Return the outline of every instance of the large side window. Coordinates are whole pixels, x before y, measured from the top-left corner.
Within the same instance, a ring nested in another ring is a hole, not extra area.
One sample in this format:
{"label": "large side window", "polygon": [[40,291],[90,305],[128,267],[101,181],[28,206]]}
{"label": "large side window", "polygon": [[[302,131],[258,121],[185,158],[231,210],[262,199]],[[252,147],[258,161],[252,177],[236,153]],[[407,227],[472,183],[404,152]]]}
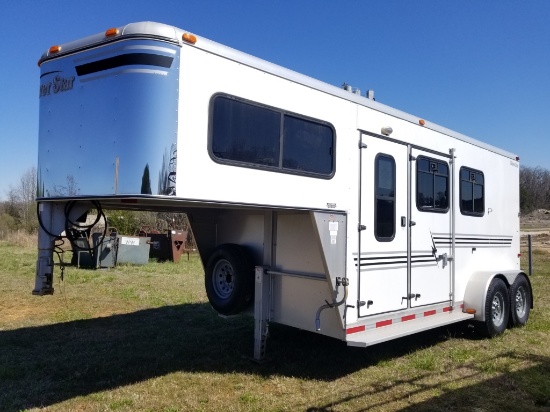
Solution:
{"label": "large side window", "polygon": [[416,200],[417,208],[422,211],[435,212],[447,212],[449,208],[449,169],[448,164],[442,161],[425,157],[418,157],[416,162],[417,170],[417,177]]}
{"label": "large side window", "polygon": [[333,163],[332,153],[333,139],[333,132],[331,128],[322,124],[284,114],[283,152],[282,167],[286,169],[302,170],[326,175],[331,174]]}
{"label": "large side window", "polygon": [[378,241],[391,241],[395,235],[395,215],[396,193],[395,161],[393,157],[385,154],[380,154],[376,156],[375,165],[375,236]]}
{"label": "large side window", "polygon": [[213,154],[219,159],[223,159],[269,166],[278,166],[280,149],[280,114],[262,107],[247,104],[223,97],[217,97],[214,101],[212,116],[212,134],[211,149]]}
{"label": "large side window", "polygon": [[484,183],[484,176],[482,172],[466,167],[460,167],[460,209],[462,214],[474,216],[483,216],[485,208],[484,201],[485,184]]}
{"label": "large side window", "polygon": [[329,123],[308,118],[281,110],[228,96],[218,94],[213,97],[211,104],[209,152],[215,161],[247,167],[267,169],[288,173],[303,174],[324,178],[331,178],[334,173],[334,152],[335,136],[334,129]]}

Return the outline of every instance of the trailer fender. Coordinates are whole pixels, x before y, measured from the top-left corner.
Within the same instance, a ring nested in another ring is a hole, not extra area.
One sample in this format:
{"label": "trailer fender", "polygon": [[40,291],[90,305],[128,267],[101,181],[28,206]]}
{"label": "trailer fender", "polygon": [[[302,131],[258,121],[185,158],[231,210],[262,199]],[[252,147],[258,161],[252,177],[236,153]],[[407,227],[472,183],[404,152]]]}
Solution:
{"label": "trailer fender", "polygon": [[464,311],[475,311],[474,320],[479,321],[485,321],[485,310],[487,294],[488,289],[491,282],[495,277],[501,278],[506,284],[508,288],[513,284],[518,275],[523,275],[528,280],[531,297],[531,308],[533,307],[532,290],[530,280],[523,271],[511,270],[513,271],[489,272],[475,272],[470,278],[467,284],[464,297]]}

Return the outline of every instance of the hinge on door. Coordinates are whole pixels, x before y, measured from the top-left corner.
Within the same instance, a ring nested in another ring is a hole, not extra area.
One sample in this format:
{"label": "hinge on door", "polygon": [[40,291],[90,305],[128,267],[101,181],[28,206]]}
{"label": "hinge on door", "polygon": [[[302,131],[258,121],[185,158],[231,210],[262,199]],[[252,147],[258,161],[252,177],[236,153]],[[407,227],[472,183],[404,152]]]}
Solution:
{"label": "hinge on door", "polygon": [[367,310],[372,304],[373,306],[373,301],[371,300],[366,301],[362,301],[358,300],[358,307],[362,307],[366,305],[367,306]]}
{"label": "hinge on door", "polygon": [[404,297],[403,296],[401,302],[402,304],[403,300],[410,300],[415,299],[416,302],[421,296],[421,294],[420,294],[411,293]]}
{"label": "hinge on door", "polygon": [[415,161],[416,159],[417,158],[412,155],[409,155],[409,160],[411,161]]}
{"label": "hinge on door", "polygon": [[366,225],[364,225],[358,224],[358,231],[361,231],[366,230]]}
{"label": "hinge on door", "polygon": [[367,148],[367,144],[360,141],[359,144],[359,149],[363,149]]}

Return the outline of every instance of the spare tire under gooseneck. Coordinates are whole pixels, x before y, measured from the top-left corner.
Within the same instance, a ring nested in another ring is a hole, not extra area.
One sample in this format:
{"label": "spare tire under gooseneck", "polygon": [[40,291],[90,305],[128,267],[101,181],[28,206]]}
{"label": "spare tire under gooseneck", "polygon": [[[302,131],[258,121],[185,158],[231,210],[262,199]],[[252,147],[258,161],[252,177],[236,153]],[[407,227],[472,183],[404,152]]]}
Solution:
{"label": "spare tire under gooseneck", "polygon": [[235,244],[224,244],[217,247],[209,258],[206,268],[205,275],[205,285],[206,291],[209,301],[216,311],[224,315],[230,315],[239,313],[247,307],[252,300],[254,292],[254,264],[247,250],[242,246]]}

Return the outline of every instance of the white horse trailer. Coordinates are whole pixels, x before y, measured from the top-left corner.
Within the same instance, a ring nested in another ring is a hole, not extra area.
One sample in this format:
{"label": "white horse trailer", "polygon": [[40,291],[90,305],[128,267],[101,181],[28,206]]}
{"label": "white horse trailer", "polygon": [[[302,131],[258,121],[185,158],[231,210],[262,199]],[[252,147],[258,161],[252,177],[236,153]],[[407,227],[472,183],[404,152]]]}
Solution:
{"label": "white horse trailer", "polygon": [[256,323],[255,358],[263,358],[269,321],[275,322],[341,339],[351,346],[367,346],[432,328],[470,319],[489,337],[503,332],[506,327],[526,324],[533,302],[530,279],[520,267],[519,197],[519,158],[515,155],[379,103],[346,87],[337,88],[168,25],[143,21],[119,27],[80,40],[52,47],[41,56],[38,191],[40,229],[34,295],[53,294],[53,240],[90,208],[186,212],[205,268],[205,285],[209,301],[220,314],[230,315],[253,309]]}

